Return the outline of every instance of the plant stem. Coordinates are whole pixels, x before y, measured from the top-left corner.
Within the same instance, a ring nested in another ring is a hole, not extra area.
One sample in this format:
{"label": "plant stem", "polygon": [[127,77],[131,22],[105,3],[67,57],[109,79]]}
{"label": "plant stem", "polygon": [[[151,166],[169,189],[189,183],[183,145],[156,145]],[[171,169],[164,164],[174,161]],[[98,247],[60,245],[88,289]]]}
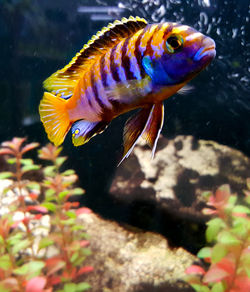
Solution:
{"label": "plant stem", "polygon": [[247,238],[248,238],[249,234],[247,234],[245,239],[241,238],[240,241],[243,243],[241,243],[239,251],[237,255],[235,265],[235,269],[233,277],[231,282],[228,287],[228,291],[230,292],[230,290],[234,288],[235,281],[237,276],[237,272],[238,270],[241,266],[240,261],[241,263],[241,258],[243,250],[249,245]]}
{"label": "plant stem", "polygon": [[[4,247],[7,252],[8,255],[11,263],[11,267],[10,271],[12,271],[17,268],[16,263],[15,257],[12,255],[11,250],[9,250],[8,244],[4,238]],[[16,278],[18,283],[19,289],[20,292],[24,292],[23,286],[22,284],[22,280],[17,274]]]}
{"label": "plant stem", "polygon": [[19,200],[24,211],[25,207],[25,203],[22,189],[22,174],[23,176],[21,169],[21,163],[22,155],[19,151],[17,154],[16,152],[16,175],[17,183],[19,194]]}

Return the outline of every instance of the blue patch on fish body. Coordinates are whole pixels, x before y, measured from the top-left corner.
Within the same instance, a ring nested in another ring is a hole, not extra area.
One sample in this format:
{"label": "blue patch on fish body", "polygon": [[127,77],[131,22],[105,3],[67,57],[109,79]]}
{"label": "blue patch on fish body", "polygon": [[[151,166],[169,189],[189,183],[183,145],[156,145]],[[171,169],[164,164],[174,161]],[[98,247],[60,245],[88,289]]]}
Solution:
{"label": "blue patch on fish body", "polygon": [[144,58],[143,56],[142,63],[143,67],[146,72],[151,78],[152,80],[153,76],[153,70],[152,61],[150,57],[151,56],[145,56]]}
{"label": "blue patch on fish body", "polygon": [[142,61],[143,68],[150,77],[154,85],[168,85],[175,84],[175,83],[174,79],[169,76],[164,68],[163,64],[161,62],[157,61],[151,59],[150,56],[145,56]]}

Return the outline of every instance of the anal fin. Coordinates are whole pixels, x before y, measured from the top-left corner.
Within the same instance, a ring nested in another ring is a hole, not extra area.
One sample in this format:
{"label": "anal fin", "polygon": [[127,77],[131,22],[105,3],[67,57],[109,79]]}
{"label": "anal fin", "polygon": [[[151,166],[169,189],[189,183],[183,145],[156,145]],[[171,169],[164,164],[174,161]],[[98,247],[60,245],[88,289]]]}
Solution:
{"label": "anal fin", "polygon": [[152,107],[142,109],[130,118],[125,124],[123,137],[124,143],[124,153],[122,159],[118,165],[126,158],[130,155],[139,138],[142,136],[147,142],[152,149],[152,156],[153,158],[156,147],[157,142],[162,128],[164,115],[164,107],[162,103],[158,103],[151,106]]}
{"label": "anal fin", "polygon": [[105,122],[99,121],[101,122],[92,122],[84,120],[80,120],[76,122],[75,122],[72,127],[72,141],[74,145],[74,146],[78,146],[82,145],[86,143],[93,137],[97,134],[98,134],[104,131],[108,124]]}
{"label": "anal fin", "polygon": [[124,151],[123,156],[121,160],[118,165],[119,166],[123,160],[129,156],[141,135],[146,127],[148,118],[151,110],[151,107],[143,109],[142,109],[138,112],[128,119],[124,127],[123,137]]}
{"label": "anal fin", "polygon": [[158,104],[154,104],[151,110],[150,115],[148,119],[146,127],[143,132],[142,137],[143,138],[145,139],[148,144],[152,149],[152,158],[154,158],[155,151],[158,139],[163,125],[164,117],[164,107],[163,103],[156,103]]}

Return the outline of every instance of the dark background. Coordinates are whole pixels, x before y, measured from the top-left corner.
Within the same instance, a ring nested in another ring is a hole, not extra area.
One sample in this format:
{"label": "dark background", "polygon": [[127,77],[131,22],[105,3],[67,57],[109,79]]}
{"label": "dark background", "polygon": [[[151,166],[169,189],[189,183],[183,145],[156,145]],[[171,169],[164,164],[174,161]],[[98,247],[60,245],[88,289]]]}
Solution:
{"label": "dark background", "polygon": [[[0,119],[0,142],[16,136],[27,137],[29,142],[37,141],[44,145],[48,141],[38,115],[38,105],[43,93],[42,82],[52,73],[66,65],[88,40],[95,33],[110,22],[125,16],[134,15],[145,17],[149,22],[172,21],[185,23],[212,37],[217,44],[217,56],[213,63],[192,82],[195,89],[192,93],[184,96],[176,95],[165,101],[165,121],[162,133],[168,139],[182,134],[192,135],[200,139],[213,140],[240,150],[250,157],[250,95],[249,80],[250,76],[249,19],[249,1],[243,0],[222,1],[208,0],[191,1],[187,0],[122,1],[118,1],[42,0],[0,0],[0,84],[1,96]],[[79,175],[81,185],[88,191],[82,202],[104,216],[133,224],[138,213],[133,213],[137,206],[121,206],[110,198],[108,190],[122,152],[122,135],[124,122],[130,113],[115,119],[104,133],[97,136],[84,146],[77,148],[73,147],[69,134],[64,145],[64,154],[69,157],[66,167],[74,168]],[[145,205],[145,212],[152,211],[151,206]]]}

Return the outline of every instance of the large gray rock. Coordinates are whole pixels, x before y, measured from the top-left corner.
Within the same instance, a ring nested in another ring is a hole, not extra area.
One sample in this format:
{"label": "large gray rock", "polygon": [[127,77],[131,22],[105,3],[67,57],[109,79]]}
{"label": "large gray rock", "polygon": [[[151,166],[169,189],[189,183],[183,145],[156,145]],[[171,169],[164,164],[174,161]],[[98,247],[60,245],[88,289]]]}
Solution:
{"label": "large gray rock", "polygon": [[193,291],[183,280],[186,268],[191,265],[196,258],[182,248],[169,248],[168,242],[163,236],[150,232],[146,232],[136,229],[126,228],[114,222],[103,219],[92,213],[81,215],[80,220],[81,224],[86,227],[86,231],[90,236],[90,247],[92,251],[92,255],[88,257],[85,263],[94,266],[94,271],[81,279],[93,285],[91,291],[120,292],[145,291],[173,291]]}
{"label": "large gray rock", "polygon": [[160,206],[161,204],[169,212],[183,218],[189,217],[200,220],[204,217],[200,211],[205,206],[201,194],[204,191],[212,191],[221,185],[227,183],[231,186],[232,190],[240,194],[245,187],[246,178],[250,176],[250,160],[239,151],[212,141],[197,140],[191,136],[178,136],[174,139],[168,141],[165,137],[160,137],[155,157],[152,161],[151,156],[151,150],[143,142],[135,147],[132,155],[118,168],[110,189],[110,194],[118,200],[129,203],[140,200],[146,200],[153,201]]}

